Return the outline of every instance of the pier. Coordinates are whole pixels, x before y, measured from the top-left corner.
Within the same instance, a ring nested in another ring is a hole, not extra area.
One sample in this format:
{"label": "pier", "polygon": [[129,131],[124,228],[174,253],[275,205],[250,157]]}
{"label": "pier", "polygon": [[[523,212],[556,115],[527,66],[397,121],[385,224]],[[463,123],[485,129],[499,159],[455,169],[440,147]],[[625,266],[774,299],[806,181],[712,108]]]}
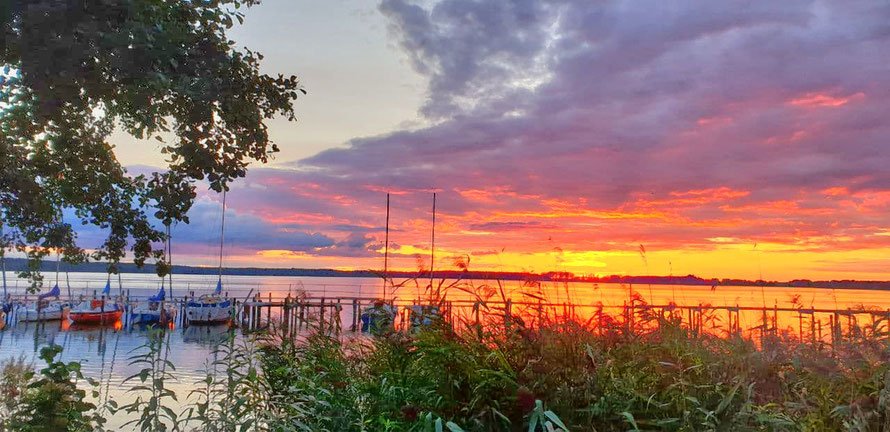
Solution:
{"label": "pier", "polygon": [[[257,332],[272,328],[294,336],[307,331],[338,333],[361,332],[362,314],[375,307],[385,307],[392,316],[392,331],[405,331],[436,320],[449,326],[456,332],[507,329],[517,323],[533,327],[556,323],[581,323],[589,331],[605,334],[618,329],[643,332],[671,323],[686,329],[693,335],[714,335],[726,337],[742,337],[760,341],[780,335],[811,343],[832,346],[839,341],[890,333],[890,309],[862,308],[845,309],[767,306],[647,304],[641,301],[632,301],[619,305],[585,304],[574,302],[552,302],[525,298],[515,301],[510,298],[493,300],[444,297],[436,301],[422,298],[399,298],[383,300],[373,296],[318,296],[283,294],[279,292],[253,292],[247,297],[236,297],[223,293],[223,299],[232,301],[231,316],[227,325],[240,328],[246,332]],[[133,309],[141,302],[148,301],[148,296],[131,296],[129,290],[123,290],[123,295],[104,296],[96,294],[59,298],[73,305],[85,300],[98,299],[119,302],[123,307],[122,328],[133,327]],[[186,305],[199,297],[192,291],[186,296],[171,298],[161,303],[162,307],[171,305],[177,313],[165,323],[175,328],[190,327]],[[5,327],[12,327],[18,324],[18,308],[12,307],[5,318]],[[8,300],[14,305],[33,301],[35,296],[13,295]]]}

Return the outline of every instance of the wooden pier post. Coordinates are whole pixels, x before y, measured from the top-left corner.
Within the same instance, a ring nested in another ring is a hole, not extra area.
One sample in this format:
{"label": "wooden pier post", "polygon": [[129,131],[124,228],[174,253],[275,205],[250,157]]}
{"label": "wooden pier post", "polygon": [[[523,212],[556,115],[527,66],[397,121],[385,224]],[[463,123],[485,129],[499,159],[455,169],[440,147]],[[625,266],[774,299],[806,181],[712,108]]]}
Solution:
{"label": "wooden pier post", "polygon": [[830,338],[832,350],[836,349],[835,348],[835,341],[836,337],[835,326],[835,316],[838,314],[834,313],[836,314],[829,316],[830,320],[830,328],[831,340]]}
{"label": "wooden pier post", "polygon": [[320,302],[319,313],[319,331],[324,331],[325,327],[325,317],[324,319],[325,312],[325,302],[326,298],[322,297]]}
{"label": "wooden pier post", "polygon": [[281,317],[281,326],[284,331],[286,336],[288,331],[290,322],[289,321],[289,314],[290,294],[284,300],[282,308]]}
{"label": "wooden pier post", "polygon": [[810,327],[811,333],[811,337],[813,345],[814,346],[816,346],[816,330],[815,325],[816,323],[815,318],[815,314],[811,309],[811,329]]}
{"label": "wooden pier post", "polygon": [[353,332],[360,330],[358,327],[358,314],[359,312],[358,299],[353,299],[352,302],[352,326],[351,328]]}
{"label": "wooden pier post", "polygon": [[335,308],[336,310],[336,321],[335,319],[336,327],[336,333],[340,335],[342,328],[342,308],[341,299],[338,298],[337,301]]}
{"label": "wooden pier post", "polygon": [[835,339],[841,339],[843,333],[840,327],[840,319],[839,315],[837,311],[835,311],[832,318],[832,329],[833,337],[832,335],[833,345]]}
{"label": "wooden pier post", "polygon": [[733,321],[733,312],[731,308],[728,308],[727,311],[729,328],[728,333],[729,338],[735,334],[735,329]]}
{"label": "wooden pier post", "polygon": [[817,322],[818,328],[817,326],[819,349],[821,350],[823,342],[822,327],[821,319],[818,319]]}
{"label": "wooden pier post", "polygon": [[304,303],[305,302],[301,301],[298,307],[298,320],[297,327],[298,331],[301,330],[304,324],[304,313],[305,315],[304,307]]}
{"label": "wooden pier post", "polygon": [[804,339],[803,334],[803,315],[801,311],[800,310],[798,311],[799,317],[799,342],[802,343]]}

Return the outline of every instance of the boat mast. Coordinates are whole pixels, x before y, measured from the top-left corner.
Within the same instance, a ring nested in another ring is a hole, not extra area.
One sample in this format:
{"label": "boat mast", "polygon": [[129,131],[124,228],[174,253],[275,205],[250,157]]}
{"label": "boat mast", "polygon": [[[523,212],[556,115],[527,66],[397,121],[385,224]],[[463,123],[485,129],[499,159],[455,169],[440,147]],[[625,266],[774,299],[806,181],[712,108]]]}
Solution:
{"label": "boat mast", "polygon": [[[436,207],[436,194],[434,191],[433,195],[432,216],[431,245],[431,250],[430,273],[430,289],[433,290],[434,266],[435,238]],[[437,291],[436,296],[436,300],[438,300],[439,293]]]}
{"label": "boat mast", "polygon": [[386,301],[386,291],[388,279],[388,247],[389,243],[388,239],[389,235],[390,204],[390,195],[391,194],[387,193],[386,198],[386,214],[385,237],[385,243],[384,266],[384,274],[383,297]]}
{"label": "boat mast", "polygon": [[225,230],[225,222],[226,200],[226,189],[223,185],[223,197],[222,208],[221,231],[220,245],[219,256],[219,283],[221,284],[223,257],[224,236]]}
{"label": "boat mast", "polygon": [[173,267],[172,260],[172,246],[171,229],[170,224],[167,224],[167,238],[166,242],[167,246],[167,254],[169,267],[168,276],[169,280],[170,298],[173,299],[173,290],[172,271]]}
{"label": "boat mast", "polygon": [[0,272],[2,272],[3,297],[4,304],[7,298],[8,298],[7,291],[6,269],[5,266],[5,247],[0,253]]}
{"label": "boat mast", "polygon": [[3,302],[4,305],[8,298],[7,291],[7,282],[6,278],[5,257],[6,249],[4,241],[2,234],[2,223],[0,223],[0,247],[3,247],[0,250],[0,272],[2,272]]}

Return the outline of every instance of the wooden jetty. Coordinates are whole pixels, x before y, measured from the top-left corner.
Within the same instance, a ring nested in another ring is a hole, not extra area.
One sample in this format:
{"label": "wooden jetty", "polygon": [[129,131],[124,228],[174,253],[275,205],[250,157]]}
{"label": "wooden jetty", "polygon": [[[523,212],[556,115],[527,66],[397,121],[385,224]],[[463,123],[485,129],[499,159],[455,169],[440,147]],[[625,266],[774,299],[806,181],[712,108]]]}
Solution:
{"label": "wooden jetty", "polygon": [[[526,325],[537,326],[545,322],[574,321],[585,323],[594,331],[602,333],[617,328],[634,331],[643,331],[662,325],[668,320],[676,321],[694,335],[709,334],[747,337],[760,341],[781,334],[787,337],[796,337],[802,342],[822,343],[833,346],[836,341],[872,335],[890,335],[890,310],[866,309],[842,309],[768,306],[647,304],[640,301],[626,302],[620,305],[582,304],[507,299],[492,301],[454,298],[436,302],[416,298],[412,299],[390,299],[385,302],[394,312],[393,330],[407,330],[412,324],[412,317],[420,310],[432,310],[456,331],[477,331],[485,326],[505,324],[504,329],[520,320]],[[360,331],[362,312],[376,304],[381,304],[382,300],[371,296],[294,296],[268,292],[251,294],[246,298],[231,298],[234,306],[229,324],[250,332],[274,327],[295,334],[309,330],[342,333]],[[124,328],[133,327],[133,309],[143,298],[131,297],[128,289],[119,296],[81,295],[70,299],[72,304],[92,298],[121,302],[124,307],[122,322]],[[188,302],[196,298],[194,291],[186,296],[172,298],[163,303],[174,305],[177,312],[171,324],[176,327],[189,327],[185,308]],[[6,328],[15,326],[18,321],[14,307],[6,317]],[[11,303],[33,301],[33,296],[9,296]],[[794,325],[780,326],[781,321]]]}

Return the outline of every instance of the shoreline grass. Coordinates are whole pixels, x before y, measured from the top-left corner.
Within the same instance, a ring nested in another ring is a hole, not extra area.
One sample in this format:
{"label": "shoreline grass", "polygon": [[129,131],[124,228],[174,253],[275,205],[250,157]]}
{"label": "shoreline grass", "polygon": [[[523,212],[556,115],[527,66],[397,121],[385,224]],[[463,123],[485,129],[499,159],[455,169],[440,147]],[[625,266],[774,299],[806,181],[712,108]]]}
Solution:
{"label": "shoreline grass", "polygon": [[877,431],[890,424],[890,382],[887,377],[890,352],[885,335],[878,334],[828,350],[781,335],[770,336],[761,346],[748,339],[692,333],[676,319],[642,333],[618,326],[597,334],[582,322],[552,319],[532,328],[515,321],[509,326],[481,328],[476,332],[454,333],[448,325],[432,326],[416,333],[392,332],[369,341],[347,342],[319,332],[297,341],[277,339],[263,348],[262,365],[272,393],[285,400],[298,401],[301,408],[291,414],[311,430],[422,430],[425,416],[444,419],[468,431],[497,431],[528,430],[538,400],[571,430],[623,431],[628,430],[675,430],[682,431],[725,430],[842,430]]}
{"label": "shoreline grass", "polygon": [[[829,345],[803,342],[792,334],[771,333],[762,341],[695,331],[673,314],[653,326],[629,326],[619,320],[584,321],[550,313],[533,321],[509,314],[480,325],[464,322],[466,331],[455,332],[453,324],[440,319],[408,331],[386,330],[375,336],[346,338],[319,328],[303,335],[272,328],[249,341],[236,344],[234,331],[219,348],[219,357],[192,393],[175,395],[164,383],[175,379],[175,368],[167,359],[167,333],[159,330],[144,346],[134,351],[131,360],[145,367],[126,384],[143,397],[135,404],[117,407],[113,402],[98,406],[84,402],[91,384],[79,374],[79,364],[54,362],[59,347],[47,347],[44,355],[51,366],[37,373],[19,362],[0,367],[0,390],[6,399],[0,413],[0,425],[16,424],[19,430],[52,430],[53,425],[73,421],[78,430],[101,430],[109,415],[139,414],[130,425],[138,430],[227,431],[529,431],[583,430],[608,431],[645,430],[688,431],[878,431],[890,428],[890,345],[886,331],[875,331]],[[174,399],[182,409],[174,414],[166,405]]]}

